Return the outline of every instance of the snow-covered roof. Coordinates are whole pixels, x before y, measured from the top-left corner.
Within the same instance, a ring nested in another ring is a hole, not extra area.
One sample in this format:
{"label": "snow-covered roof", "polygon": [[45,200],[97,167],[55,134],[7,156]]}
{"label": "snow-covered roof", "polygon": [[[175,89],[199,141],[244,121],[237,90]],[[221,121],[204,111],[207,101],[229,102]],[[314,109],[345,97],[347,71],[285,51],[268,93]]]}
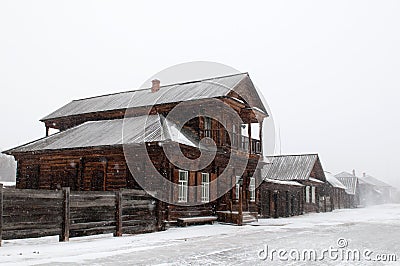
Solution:
{"label": "snow-covered roof", "polygon": [[327,180],[327,182],[333,186],[334,187],[343,189],[347,189],[347,187],[342,184],[333,174],[329,172],[325,172],[325,176]]}
{"label": "snow-covered roof", "polygon": [[356,193],[358,178],[355,176],[347,172],[342,172],[340,173],[335,175],[335,176],[346,188],[346,193],[353,195]]}
{"label": "snow-covered roof", "polygon": [[[252,83],[247,72],[238,74],[193,81],[182,83],[163,86],[156,92],[151,92],[150,88],[129,91],[76,100],[69,103],[40,120],[43,121],[62,117],[115,110],[122,110],[129,108],[151,106],[158,104],[162,104],[212,98],[223,97],[227,96],[241,81],[247,79],[249,85]],[[265,113],[267,112],[262,102],[258,97],[247,99],[250,105],[258,108]],[[247,97],[246,92],[238,91],[245,99]]]}
{"label": "snow-covered roof", "polygon": [[3,184],[4,188],[5,187],[15,186],[16,184],[16,182],[5,181],[1,181],[0,179],[0,184]]}
{"label": "snow-covered roof", "polygon": [[367,175],[360,178],[359,179],[359,180],[378,187],[391,187],[390,185],[369,175]]}
{"label": "snow-covered roof", "polygon": [[5,152],[10,154],[21,152],[27,152],[45,150],[53,150],[105,146],[113,146],[127,144],[170,141],[194,147],[198,147],[198,142],[192,133],[183,129],[180,131],[176,125],[172,122],[159,115],[144,116],[134,117],[123,119],[95,121],[87,122],[70,129],[49,136]]}
{"label": "snow-covered roof", "polygon": [[267,179],[268,178],[264,179],[267,182],[277,184],[285,185],[300,186],[305,186],[295,181],[287,181],[281,180]]}
{"label": "snow-covered roof", "polygon": [[[319,159],[317,154],[305,154],[301,155],[287,155],[271,156],[267,156],[271,163],[271,164],[267,166],[268,170],[266,172],[266,178],[270,179],[281,180],[309,180],[311,173]],[[323,177],[324,173],[321,169],[321,176]],[[318,180],[322,182],[324,181]]]}
{"label": "snow-covered roof", "polygon": [[309,181],[310,181],[318,183],[324,183],[324,182],[318,179],[314,178],[311,178],[310,176]]}

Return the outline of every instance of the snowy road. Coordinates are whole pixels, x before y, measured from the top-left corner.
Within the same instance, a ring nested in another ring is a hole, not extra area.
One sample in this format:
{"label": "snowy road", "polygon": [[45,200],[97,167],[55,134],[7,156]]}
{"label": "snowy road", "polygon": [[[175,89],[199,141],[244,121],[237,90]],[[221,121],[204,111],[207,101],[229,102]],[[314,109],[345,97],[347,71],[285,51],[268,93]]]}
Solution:
{"label": "snowy road", "polygon": [[[0,249],[0,263],[7,265],[55,265],[92,265],[114,265],[118,264],[145,265],[254,265],[345,265],[348,259],[341,260],[342,251],[359,251],[361,255],[360,261],[349,260],[348,265],[400,265],[400,205],[382,205],[369,208],[346,210],[337,210],[331,213],[309,214],[297,217],[278,219],[263,219],[253,225],[247,225],[242,227],[216,224],[217,225],[192,226],[185,228],[173,228],[167,231],[134,236],[125,236],[118,238],[114,238],[109,235],[71,239],[69,243],[59,243],[57,237],[23,240],[3,241],[4,245]],[[268,244],[268,251],[283,249],[288,252],[280,258],[288,261],[281,261],[276,252],[271,262],[271,255],[265,260],[261,260],[258,256],[268,254],[260,251],[264,249]],[[305,250],[315,250],[318,260],[300,257],[300,261],[293,261],[297,254],[301,254]],[[382,258],[376,255],[383,255],[384,259],[388,259],[391,254],[397,255],[397,262],[372,262],[365,259]],[[331,247],[340,251],[335,255],[330,257],[322,251]],[[339,249],[337,241],[340,237],[348,245]],[[363,257],[365,251],[370,251],[367,257]],[[292,250],[300,252],[288,253]]]}

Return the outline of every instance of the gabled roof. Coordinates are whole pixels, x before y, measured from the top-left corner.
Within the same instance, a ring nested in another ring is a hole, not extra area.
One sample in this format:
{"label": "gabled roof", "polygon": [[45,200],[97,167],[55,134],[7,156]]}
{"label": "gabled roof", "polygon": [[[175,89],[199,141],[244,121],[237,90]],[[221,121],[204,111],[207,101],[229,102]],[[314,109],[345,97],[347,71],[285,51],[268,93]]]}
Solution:
{"label": "gabled roof", "polygon": [[318,154],[306,154],[304,155],[289,155],[271,156],[267,156],[271,163],[268,167],[269,168],[266,172],[266,179],[285,180],[309,180],[312,171],[318,162],[320,165]]}
{"label": "gabled roof", "polygon": [[[233,90],[243,81],[248,82],[249,86],[254,86],[247,73],[241,73],[232,75],[194,81],[163,86],[161,86],[159,91],[155,92],[151,92],[150,88],[135,90],[124,92],[76,100],[69,103],[40,120],[42,121],[69,116],[115,110],[123,110],[129,107],[130,108],[152,106],[155,104],[162,104],[171,103],[194,100],[214,98],[227,96]],[[259,97],[253,95],[249,100],[254,102],[249,102],[251,106],[260,109],[267,114],[265,107]],[[244,92],[242,87],[236,90],[241,96],[245,97],[251,93]]]}
{"label": "gabled roof", "polygon": [[159,115],[144,116],[134,117],[123,119],[95,121],[87,122],[70,129],[46,137],[4,152],[9,154],[18,153],[48,150],[56,150],[93,147],[106,146],[113,146],[125,144],[132,144],[139,143],[171,141],[194,147],[198,147],[198,142],[195,138],[192,133],[183,129],[179,131],[177,125]]}
{"label": "gabled roof", "polygon": [[347,172],[342,172],[340,173],[335,175],[335,176],[347,189],[346,188],[346,193],[353,195],[356,193],[358,178],[355,176]]}
{"label": "gabled roof", "polygon": [[327,182],[333,186],[333,187],[338,188],[345,189],[346,191],[347,187],[340,182],[332,173],[328,172],[325,171],[325,176],[327,180]]}
{"label": "gabled roof", "polygon": [[374,186],[381,187],[391,187],[390,185],[373,177],[369,175],[367,175],[360,178],[359,179],[359,180],[365,182]]}

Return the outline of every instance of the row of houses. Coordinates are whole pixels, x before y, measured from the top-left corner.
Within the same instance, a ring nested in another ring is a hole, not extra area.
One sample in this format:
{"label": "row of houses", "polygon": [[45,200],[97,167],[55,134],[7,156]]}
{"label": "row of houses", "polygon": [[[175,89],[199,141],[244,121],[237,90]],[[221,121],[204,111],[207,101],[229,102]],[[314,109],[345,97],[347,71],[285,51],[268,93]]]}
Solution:
{"label": "row of houses", "polygon": [[[216,217],[223,222],[242,223],[245,216],[248,222],[261,217],[286,217],[311,212],[324,212],[339,208],[357,207],[364,198],[374,199],[365,195],[386,194],[385,190],[369,186],[365,177],[362,182],[357,177],[343,173],[335,176],[325,171],[317,154],[274,156],[264,156],[263,145],[263,122],[270,117],[252,81],[247,73],[231,75],[162,86],[159,80],[153,80],[150,88],[75,100],[69,103],[42,119],[46,129],[46,137],[9,150],[4,152],[18,160],[16,186],[20,189],[43,189],[52,190],[64,187],[79,191],[110,191],[122,189],[145,189],[150,183],[157,192],[157,197],[164,200],[163,209],[166,222],[171,223],[180,219],[197,217],[196,221],[201,221],[201,217]],[[201,165],[196,159],[211,150],[215,157],[206,165],[195,170],[186,169],[182,166],[188,158],[192,164]],[[363,186],[368,187],[363,197],[356,192]],[[203,138],[212,139],[214,146],[207,146]],[[182,120],[183,115],[190,115],[190,119]],[[50,135],[50,129],[60,131]],[[237,170],[242,163],[243,171]],[[181,112],[173,112],[179,107]],[[166,152],[170,147],[172,154]]]}

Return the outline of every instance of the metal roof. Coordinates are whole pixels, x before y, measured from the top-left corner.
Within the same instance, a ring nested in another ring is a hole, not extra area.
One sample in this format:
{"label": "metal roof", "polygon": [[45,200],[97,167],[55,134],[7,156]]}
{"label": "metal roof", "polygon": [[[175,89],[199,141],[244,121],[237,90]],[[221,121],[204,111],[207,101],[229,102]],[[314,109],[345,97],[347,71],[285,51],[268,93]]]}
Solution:
{"label": "metal roof", "polygon": [[335,175],[335,176],[346,188],[346,193],[353,195],[356,194],[357,183],[358,183],[357,177],[347,172],[342,172],[340,173]]}
{"label": "metal roof", "polygon": [[198,142],[192,133],[183,129],[180,131],[176,125],[170,121],[159,115],[144,116],[134,117],[123,119],[95,121],[87,122],[70,129],[49,136],[4,152],[9,154],[21,152],[27,152],[47,150],[53,150],[105,146],[112,146],[126,144],[130,144],[163,141],[171,141],[194,147],[198,147]]}
{"label": "metal roof", "polygon": [[365,175],[367,176],[363,176],[363,178],[359,178],[360,182],[361,180],[369,184],[379,187],[390,187],[392,186],[388,184],[373,177],[369,175]]}
{"label": "metal roof", "polygon": [[269,165],[269,169],[266,174],[266,178],[270,179],[283,180],[309,180],[311,172],[319,159],[317,154],[308,154],[304,155],[292,155],[270,156],[266,157],[273,163]]}
{"label": "metal roof", "polygon": [[347,187],[342,184],[333,174],[329,172],[325,172],[325,176],[327,180],[327,182],[331,184],[334,187],[343,189],[347,189]]}
{"label": "metal roof", "polygon": [[[82,114],[106,111],[115,110],[123,110],[127,108],[151,106],[157,104],[161,104],[202,99],[221,97],[227,96],[231,90],[244,79],[249,78],[248,73],[242,73],[233,75],[196,81],[163,86],[156,92],[151,92],[150,88],[143,89],[124,92],[76,100],[69,103],[40,120],[42,121],[57,118]],[[267,113],[260,99],[251,104]]]}

